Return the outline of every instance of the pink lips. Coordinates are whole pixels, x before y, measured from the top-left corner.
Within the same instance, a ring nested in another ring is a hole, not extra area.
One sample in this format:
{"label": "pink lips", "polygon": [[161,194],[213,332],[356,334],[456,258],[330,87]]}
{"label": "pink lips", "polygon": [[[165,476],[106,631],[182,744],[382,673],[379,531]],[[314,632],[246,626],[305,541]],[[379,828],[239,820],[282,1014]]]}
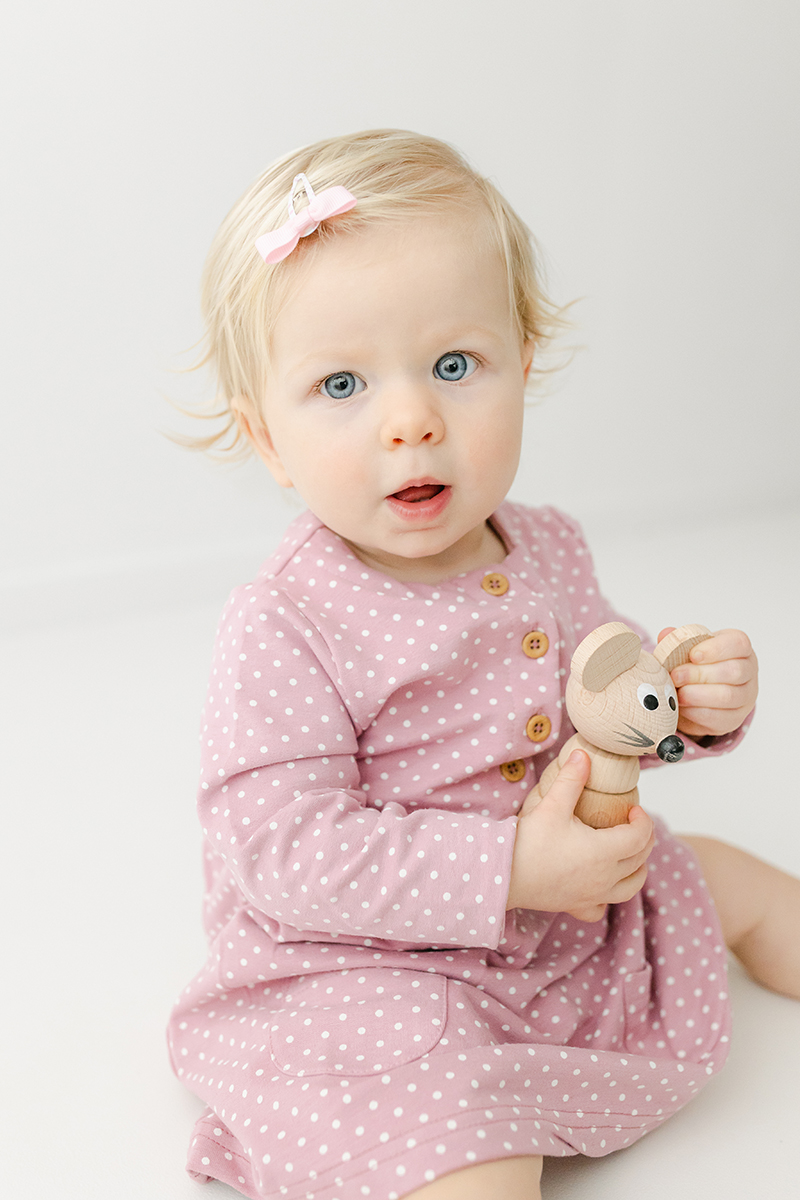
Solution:
{"label": "pink lips", "polygon": [[449,503],[452,491],[451,487],[429,479],[410,482],[396,492],[386,497],[387,502],[392,510],[406,520],[413,521],[429,520],[439,515]]}
{"label": "pink lips", "polygon": [[433,484],[427,484],[425,485],[411,485],[393,494],[398,499],[405,502],[417,502],[431,499],[443,490],[443,485]]}

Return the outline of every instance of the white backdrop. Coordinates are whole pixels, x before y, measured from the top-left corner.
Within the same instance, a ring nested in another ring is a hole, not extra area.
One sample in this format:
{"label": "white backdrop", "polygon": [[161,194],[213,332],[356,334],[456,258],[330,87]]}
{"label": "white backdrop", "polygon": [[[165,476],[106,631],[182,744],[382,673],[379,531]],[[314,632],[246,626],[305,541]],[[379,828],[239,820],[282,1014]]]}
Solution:
{"label": "white backdrop", "polygon": [[[197,1200],[201,1192],[183,1173],[184,1149],[199,1105],[168,1072],[162,1033],[172,999],[201,963],[199,832],[194,813],[198,723],[216,617],[231,585],[250,577],[295,510],[259,465],[228,469],[174,447],[160,431],[189,425],[166,404],[206,395],[199,377],[174,375],[199,335],[197,280],[212,233],[237,196],[272,157],[311,139],[382,124],[412,127],[453,141],[508,194],[546,248],[555,298],[573,300],[580,353],[551,398],[530,411],[516,498],[558,503],[584,522],[610,596],[650,629],[685,621],[737,625],[754,634],[763,670],[758,719],[740,751],[724,760],[648,773],[645,803],[674,826],[726,837],[800,875],[800,808],[795,801],[796,654],[786,652],[800,588],[798,185],[800,6],[788,0],[268,0],[31,0],[8,7],[0,31],[2,446],[0,473],[0,726],[6,897],[0,1027],[11,1031],[0,1099],[2,1186],[17,1200]],[[614,1200],[646,1191],[650,1200],[797,1196],[799,1007],[733,974],[737,1036],[727,1072],[657,1134],[608,1159],[547,1164],[550,1200]],[[234,1197],[223,1185],[208,1185],[202,1199]]]}
{"label": "white backdrop", "polygon": [[584,298],[574,311],[580,354],[552,397],[530,413],[516,499],[558,502],[594,529],[611,520],[657,523],[790,505],[798,499],[798,185],[800,8],[786,0],[499,0],[353,0],[287,6],[266,0],[148,0],[119,6],[100,0],[39,0],[6,14],[0,76],[3,114],[3,464],[0,498],[4,528],[0,590],[10,617],[25,620],[200,592],[218,574],[229,584],[271,549],[293,509],[256,464],[233,470],[174,447],[159,431],[188,426],[166,403],[205,395],[200,378],[172,375],[199,334],[196,285],[212,232],[237,196],[269,160],[295,145],[330,134],[383,125],[417,128],[454,142],[507,193],[544,245],[556,299]]}

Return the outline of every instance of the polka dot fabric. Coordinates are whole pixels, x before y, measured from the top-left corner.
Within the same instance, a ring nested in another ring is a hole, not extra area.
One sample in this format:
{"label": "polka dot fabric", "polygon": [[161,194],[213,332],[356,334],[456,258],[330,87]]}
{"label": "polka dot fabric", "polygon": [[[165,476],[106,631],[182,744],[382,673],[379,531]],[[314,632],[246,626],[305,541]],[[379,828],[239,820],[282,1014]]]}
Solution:
{"label": "polka dot fabric", "polygon": [[[300,1200],[393,1200],[448,1172],[479,1161],[524,1154],[604,1154],[638,1139],[685,1103],[725,1061],[729,1030],[725,953],[716,915],[692,853],[660,824],[645,891],[591,925],[560,914],[505,909],[518,809],[572,730],[563,707],[564,682],[575,646],[592,628],[618,617],[598,592],[590,557],[575,524],[553,509],[532,510],[506,502],[492,520],[509,553],[497,565],[433,586],[401,583],[370,570],[309,513],[297,519],[254,583],[234,591],[221,619],[204,719],[199,811],[205,839],[207,963],[175,1005],[168,1035],[175,1072],[208,1106],[191,1139],[188,1169],[198,1179],[220,1179],[249,1197]],[[686,749],[695,758],[728,750],[738,735]]]}

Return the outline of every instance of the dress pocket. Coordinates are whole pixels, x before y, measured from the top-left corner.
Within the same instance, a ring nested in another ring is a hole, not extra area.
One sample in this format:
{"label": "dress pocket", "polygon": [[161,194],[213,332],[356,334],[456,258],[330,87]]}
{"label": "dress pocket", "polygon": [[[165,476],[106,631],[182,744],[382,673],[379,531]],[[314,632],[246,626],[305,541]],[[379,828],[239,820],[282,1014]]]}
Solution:
{"label": "dress pocket", "polygon": [[623,994],[625,1007],[624,1020],[624,1037],[626,1048],[632,1051],[642,1048],[639,1044],[647,1034],[652,984],[652,967],[647,963],[644,968],[629,975],[623,980]]}
{"label": "dress pocket", "polygon": [[269,1043],[272,1060],[282,1072],[295,1076],[326,1074],[372,1075],[418,1059],[434,1048],[442,1037],[446,1015],[446,980],[428,973],[388,968],[368,968],[318,974],[301,980],[287,995],[289,1006],[273,1014]]}

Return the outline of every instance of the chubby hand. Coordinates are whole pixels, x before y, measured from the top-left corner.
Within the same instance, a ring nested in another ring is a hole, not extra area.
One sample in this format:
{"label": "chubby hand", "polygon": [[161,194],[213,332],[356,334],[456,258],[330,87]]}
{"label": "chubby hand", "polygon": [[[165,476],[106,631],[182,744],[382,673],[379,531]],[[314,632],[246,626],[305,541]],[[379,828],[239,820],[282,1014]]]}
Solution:
{"label": "chubby hand", "polygon": [[[712,735],[719,736],[738,729],[754,707],[758,690],[758,663],[749,639],[741,630],[726,629],[716,633],[694,647],[690,654],[690,661],[672,670],[671,677],[678,692],[679,715],[678,730],[694,738]],[[657,635],[660,642],[671,630],[670,626]]]}
{"label": "chubby hand", "polygon": [[603,916],[607,904],[630,900],[643,886],[647,873],[646,861],[654,845],[654,834],[652,820],[639,805],[630,810],[627,824],[604,829],[592,829],[574,816],[574,810],[588,778],[591,761],[584,752],[574,750],[543,798],[535,787],[527,797],[518,820],[507,909],[522,908],[554,912],[566,912],[580,920],[597,921]]}

